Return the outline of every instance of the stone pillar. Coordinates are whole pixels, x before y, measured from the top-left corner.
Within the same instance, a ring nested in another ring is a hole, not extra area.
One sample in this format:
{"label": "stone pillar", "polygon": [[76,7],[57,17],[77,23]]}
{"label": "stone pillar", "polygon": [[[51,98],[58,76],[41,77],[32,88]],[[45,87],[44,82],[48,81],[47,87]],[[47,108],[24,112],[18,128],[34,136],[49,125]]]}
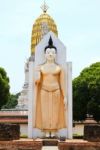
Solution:
{"label": "stone pillar", "polygon": [[34,62],[30,60],[29,63],[29,82],[28,95],[28,138],[32,138],[33,126],[33,97],[34,99],[33,92],[33,76],[34,78],[33,74]]}
{"label": "stone pillar", "polygon": [[72,64],[73,63],[69,62],[67,64],[67,88],[68,86],[67,93],[68,98],[67,96],[68,102],[68,139],[72,139],[73,137],[73,129],[72,131],[73,127],[73,119],[72,114],[73,116],[72,109],[73,108],[72,101]]}

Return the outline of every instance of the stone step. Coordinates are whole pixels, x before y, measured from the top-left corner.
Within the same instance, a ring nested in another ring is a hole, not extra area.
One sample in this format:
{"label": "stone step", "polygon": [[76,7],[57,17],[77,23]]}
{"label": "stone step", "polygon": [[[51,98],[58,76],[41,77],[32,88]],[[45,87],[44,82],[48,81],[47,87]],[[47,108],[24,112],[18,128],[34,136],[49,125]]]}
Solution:
{"label": "stone step", "polygon": [[58,150],[58,147],[56,146],[43,146],[42,150]]}
{"label": "stone step", "polygon": [[58,140],[56,139],[43,139],[42,144],[43,142],[43,146],[58,146]]}

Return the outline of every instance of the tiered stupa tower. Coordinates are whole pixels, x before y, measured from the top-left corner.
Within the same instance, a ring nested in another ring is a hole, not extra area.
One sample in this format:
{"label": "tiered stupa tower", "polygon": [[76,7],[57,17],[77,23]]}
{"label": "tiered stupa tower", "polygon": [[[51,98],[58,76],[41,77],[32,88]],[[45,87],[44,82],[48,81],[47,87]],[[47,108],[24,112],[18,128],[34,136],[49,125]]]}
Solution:
{"label": "tiered stupa tower", "polygon": [[47,11],[48,7],[45,2],[44,3],[41,7],[43,11],[43,13],[38,17],[33,25],[32,33],[31,42],[31,54],[33,55],[35,53],[35,49],[36,45],[40,42],[44,35],[46,35],[49,31],[53,31],[51,32],[55,33],[56,36],[58,36],[57,26],[56,26],[55,22],[50,15],[47,14]]}
{"label": "tiered stupa tower", "polygon": [[28,93],[29,77],[29,61],[34,61],[35,49],[37,45],[48,32],[51,31],[57,36],[58,36],[57,24],[56,26],[55,22],[52,17],[48,14],[47,13],[48,8],[49,8],[45,2],[44,0],[44,4],[41,7],[41,8],[43,12],[39,17],[38,17],[33,25],[32,29],[31,44],[31,52],[30,56],[27,60],[25,64],[25,69],[24,67],[25,75],[25,81],[23,87],[23,88],[20,95],[18,99],[18,104],[16,108],[21,109],[28,109]]}

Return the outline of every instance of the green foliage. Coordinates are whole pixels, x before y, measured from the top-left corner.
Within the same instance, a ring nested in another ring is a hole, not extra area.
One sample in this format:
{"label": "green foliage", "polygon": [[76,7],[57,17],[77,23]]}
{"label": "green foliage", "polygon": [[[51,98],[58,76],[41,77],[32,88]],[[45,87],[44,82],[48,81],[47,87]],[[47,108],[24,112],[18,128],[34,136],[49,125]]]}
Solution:
{"label": "green foliage", "polygon": [[80,74],[78,77],[73,80],[73,114],[74,120],[84,120],[86,118],[86,114],[88,113],[93,115],[96,120],[100,120],[100,62],[96,62],[98,63],[93,64],[89,67],[84,69]]}
{"label": "green foliage", "polygon": [[9,99],[7,103],[5,103],[7,104],[2,107],[4,109],[8,109],[15,108],[15,107],[18,103],[17,98],[18,100],[19,93],[15,95],[13,95],[13,94],[9,96]]}
{"label": "green foliage", "polygon": [[9,87],[10,89],[9,82],[9,77],[8,79],[6,71],[2,68],[0,66],[0,110],[2,106],[7,103],[7,102],[9,98],[9,94],[10,96],[9,91]]}

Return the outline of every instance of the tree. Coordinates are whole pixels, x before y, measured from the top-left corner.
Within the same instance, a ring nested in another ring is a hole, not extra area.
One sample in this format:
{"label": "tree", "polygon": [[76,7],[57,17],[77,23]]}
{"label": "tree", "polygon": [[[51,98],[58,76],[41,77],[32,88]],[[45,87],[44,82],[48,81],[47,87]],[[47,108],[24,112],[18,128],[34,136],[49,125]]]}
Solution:
{"label": "tree", "polygon": [[0,110],[2,106],[7,103],[8,100],[10,95],[9,90],[10,86],[9,85],[9,77],[8,79],[6,71],[2,68],[0,66]]}
{"label": "tree", "polygon": [[9,99],[6,104],[1,108],[3,109],[8,109],[15,108],[15,107],[18,103],[18,99],[19,93],[15,94],[16,95],[12,94],[9,96]]}
{"label": "tree", "polygon": [[89,114],[94,116],[94,117],[97,121],[100,120],[100,62],[96,62],[98,63],[93,64],[89,67],[84,69],[80,74],[78,77],[73,80],[73,114],[74,120],[84,120],[86,118],[86,114],[89,113]]}

